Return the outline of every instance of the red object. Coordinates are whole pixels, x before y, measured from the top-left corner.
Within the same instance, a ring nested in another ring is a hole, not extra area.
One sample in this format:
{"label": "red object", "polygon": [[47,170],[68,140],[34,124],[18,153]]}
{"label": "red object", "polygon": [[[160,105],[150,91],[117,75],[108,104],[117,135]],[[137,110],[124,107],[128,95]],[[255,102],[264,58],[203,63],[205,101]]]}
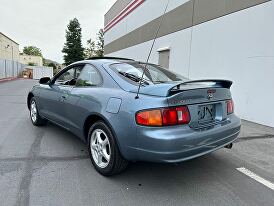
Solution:
{"label": "red object", "polygon": [[227,114],[230,114],[234,113],[234,103],[232,99],[230,100],[228,100],[227,103]]}
{"label": "red object", "polygon": [[176,108],[166,108],[168,109],[164,109],[162,110],[163,118],[162,116],[163,125],[176,125],[178,121],[177,112]]}
{"label": "red object", "polygon": [[112,20],[105,26],[104,31],[105,32],[106,32],[116,25],[117,24],[132,12],[143,3],[144,3],[145,0],[135,0],[131,3],[123,10]]}
{"label": "red object", "polygon": [[157,109],[142,111],[141,111],[136,114],[136,120],[137,124],[145,126],[170,126],[175,125],[188,124],[190,121],[190,114],[188,109],[187,106],[182,106],[180,107]]}
{"label": "red object", "polygon": [[8,78],[3,78],[1,79],[0,77],[0,83],[10,81],[20,79],[16,77],[10,77]]}

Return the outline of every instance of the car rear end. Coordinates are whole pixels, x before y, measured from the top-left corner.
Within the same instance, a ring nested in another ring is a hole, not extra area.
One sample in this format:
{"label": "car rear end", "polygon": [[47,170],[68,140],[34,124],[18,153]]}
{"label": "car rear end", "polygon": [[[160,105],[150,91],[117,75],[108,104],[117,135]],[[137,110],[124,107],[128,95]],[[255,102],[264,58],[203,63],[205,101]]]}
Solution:
{"label": "car rear end", "polygon": [[[138,148],[137,146],[138,160],[152,161],[157,162],[178,162],[190,159],[209,153],[233,143],[236,139],[240,131],[241,123],[240,119],[234,114],[234,106],[230,91],[231,82],[222,80],[203,80],[201,81],[191,81],[168,86],[166,90],[166,96],[167,104],[162,107],[151,107],[146,104],[145,108],[137,112],[135,117],[137,126]],[[152,96],[147,98],[156,98]]]}

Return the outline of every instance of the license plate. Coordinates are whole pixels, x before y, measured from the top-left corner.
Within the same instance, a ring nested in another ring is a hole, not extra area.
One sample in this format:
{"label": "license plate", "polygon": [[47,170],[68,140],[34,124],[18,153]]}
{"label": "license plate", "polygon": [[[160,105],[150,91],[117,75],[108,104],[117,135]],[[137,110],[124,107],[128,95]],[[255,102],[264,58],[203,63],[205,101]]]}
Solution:
{"label": "license plate", "polygon": [[214,104],[212,105],[207,105],[199,106],[198,111],[198,119],[199,123],[204,123],[214,121],[215,117],[215,106]]}

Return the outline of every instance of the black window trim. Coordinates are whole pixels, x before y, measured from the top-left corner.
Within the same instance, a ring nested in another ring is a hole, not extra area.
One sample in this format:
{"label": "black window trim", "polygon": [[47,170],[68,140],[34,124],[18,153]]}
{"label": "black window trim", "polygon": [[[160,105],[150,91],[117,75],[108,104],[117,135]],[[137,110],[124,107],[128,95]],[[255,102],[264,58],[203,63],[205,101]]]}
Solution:
{"label": "black window trim", "polygon": [[68,66],[59,72],[53,77],[51,81],[51,85],[53,85],[65,87],[75,87],[72,85],[59,85],[55,84],[56,79],[66,72],[67,71],[75,67],[83,66],[81,67],[84,68],[85,64],[86,63],[78,63],[80,64],[75,64]]}

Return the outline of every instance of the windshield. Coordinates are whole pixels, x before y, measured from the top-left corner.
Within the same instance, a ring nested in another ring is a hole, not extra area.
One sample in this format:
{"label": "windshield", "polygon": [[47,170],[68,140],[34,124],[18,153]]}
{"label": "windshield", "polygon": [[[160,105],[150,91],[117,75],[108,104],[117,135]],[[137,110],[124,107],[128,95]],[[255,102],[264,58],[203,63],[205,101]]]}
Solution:
{"label": "windshield", "polygon": [[[184,81],[188,80],[188,79],[180,75],[175,73],[156,65],[152,64],[148,64],[144,73],[142,84],[147,85],[152,84],[156,84],[175,81]],[[141,63],[133,62],[131,63],[121,63],[113,64],[112,63],[111,68],[117,72],[122,76],[127,79],[129,79],[132,83],[136,83],[140,82],[142,75],[143,72],[145,68],[145,63]]]}

